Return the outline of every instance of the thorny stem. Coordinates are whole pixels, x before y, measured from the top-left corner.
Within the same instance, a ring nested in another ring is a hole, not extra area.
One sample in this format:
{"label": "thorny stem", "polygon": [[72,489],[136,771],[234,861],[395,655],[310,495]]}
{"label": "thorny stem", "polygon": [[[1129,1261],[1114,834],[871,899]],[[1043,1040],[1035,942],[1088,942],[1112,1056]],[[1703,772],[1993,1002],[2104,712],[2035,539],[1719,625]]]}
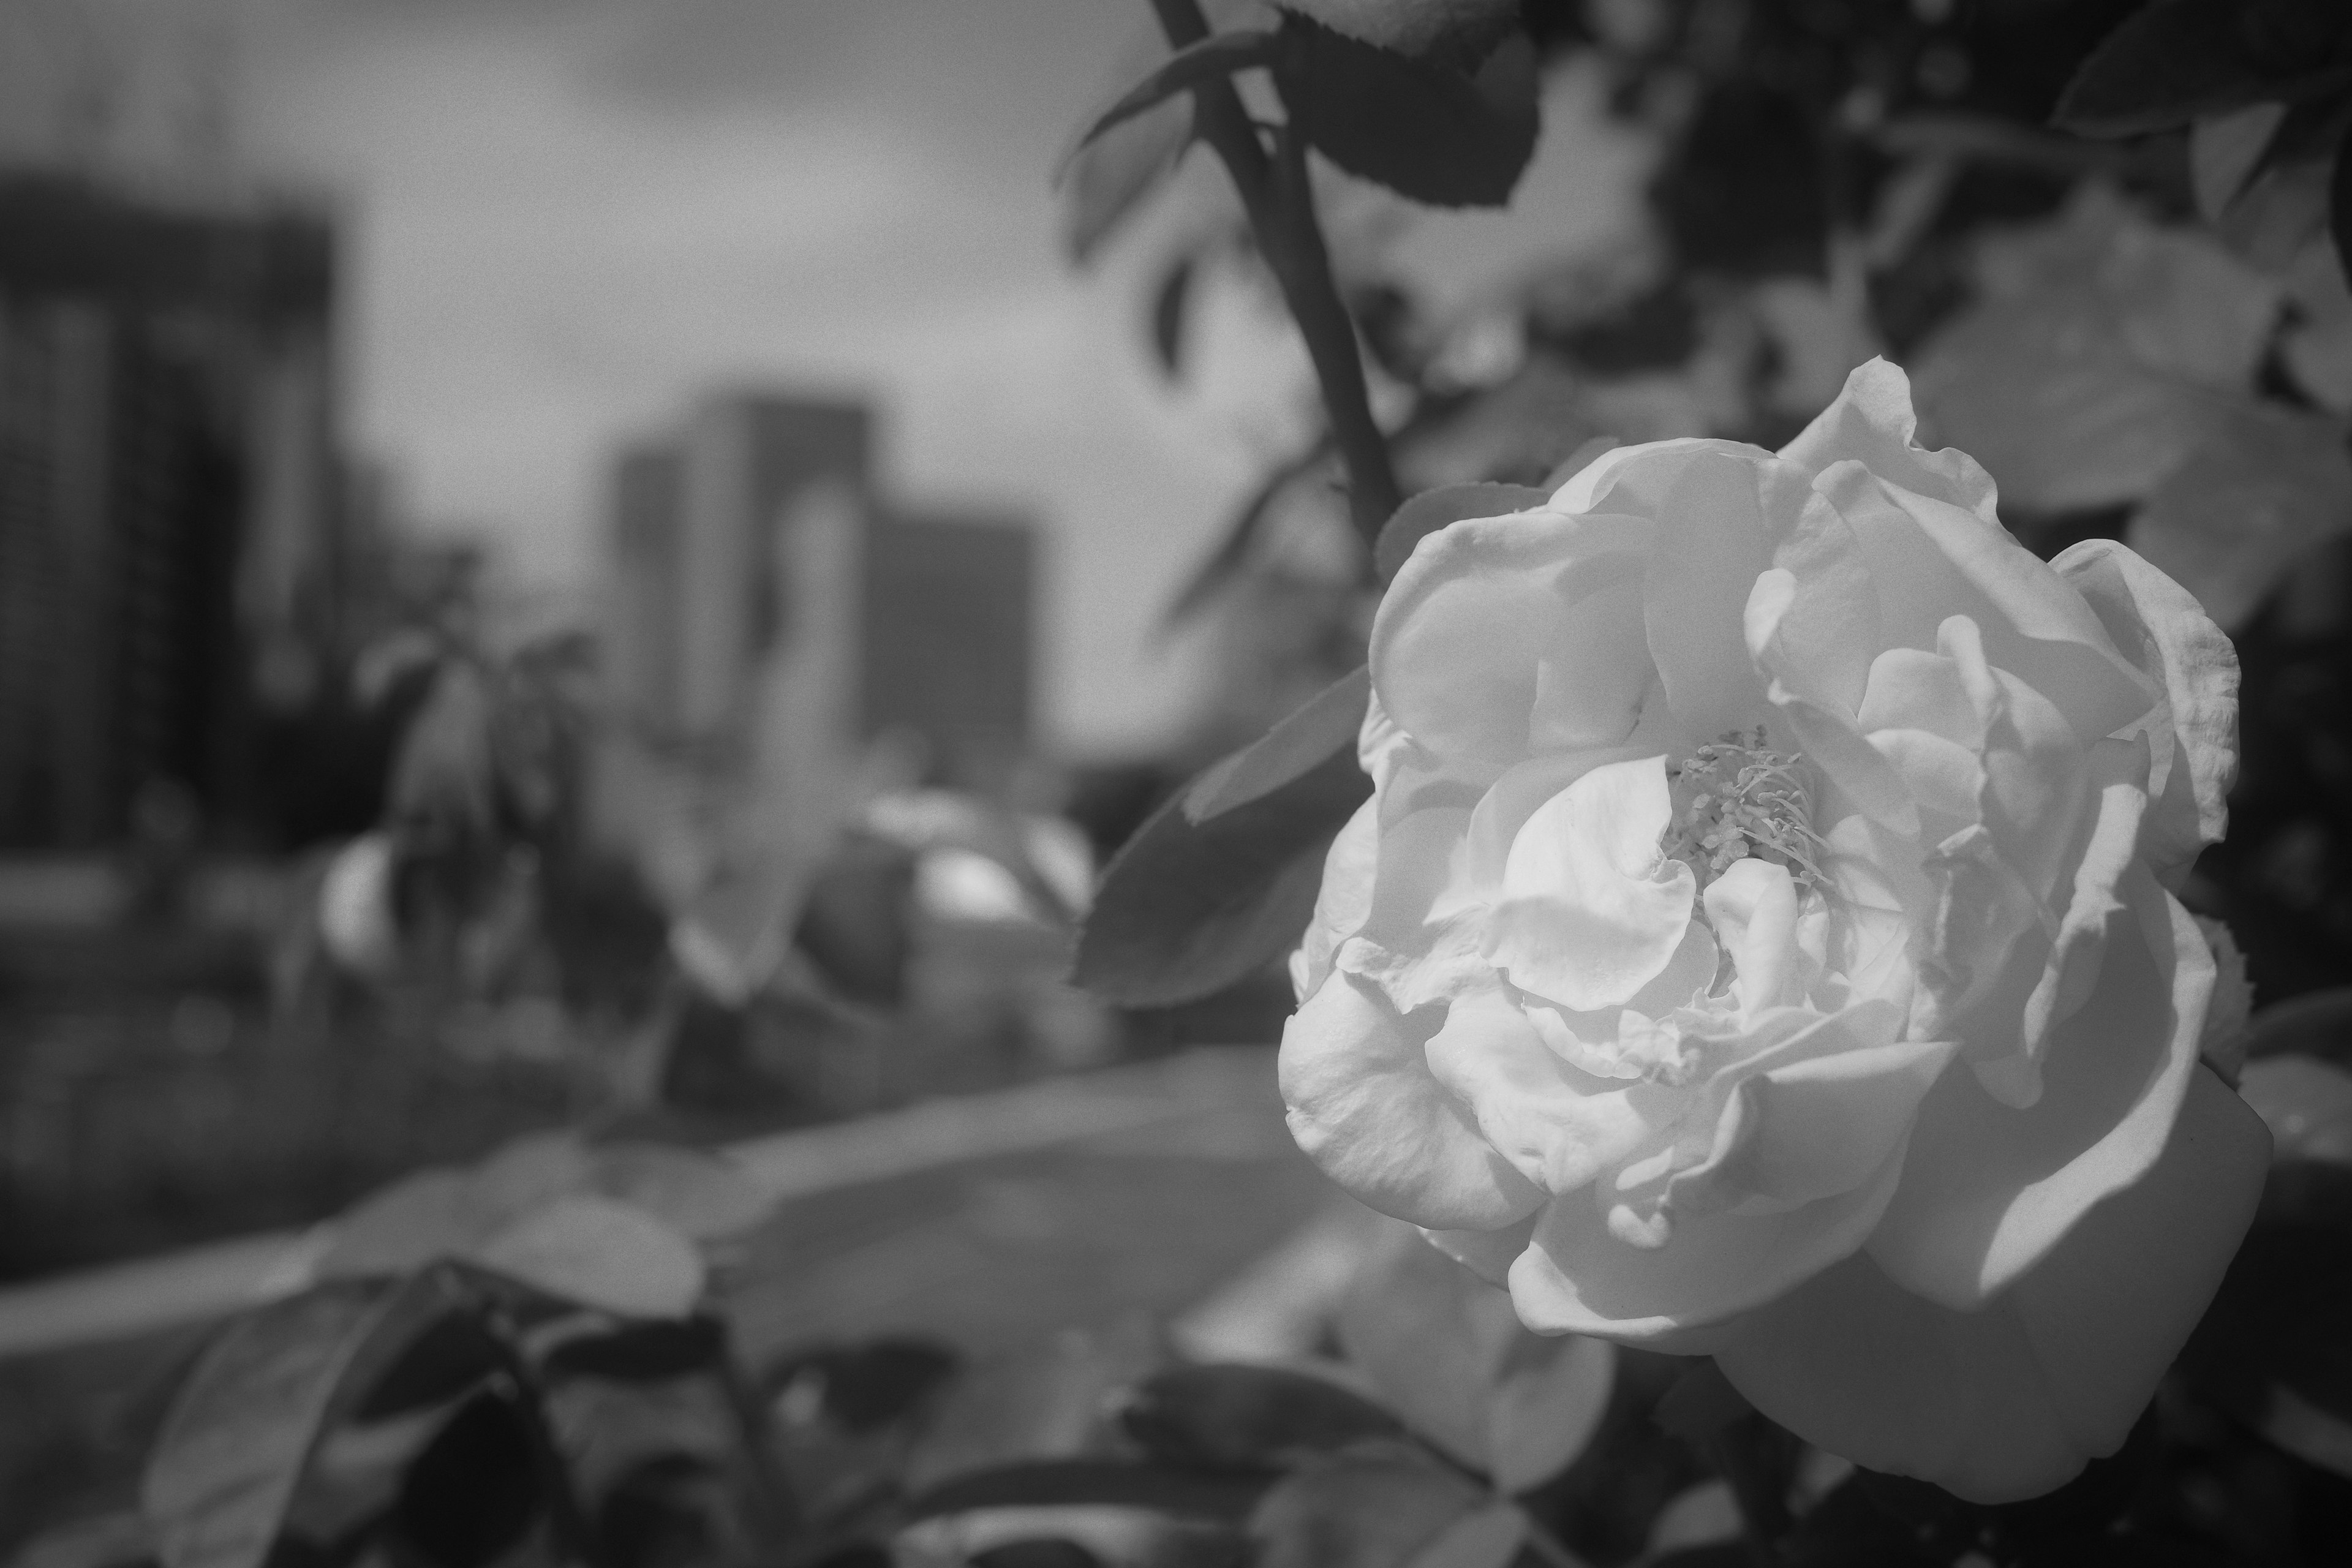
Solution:
{"label": "thorny stem", "polygon": [[[1271,158],[1232,83],[1220,80],[1194,89],[1198,132],[1223,163],[1239,195],[1254,233],[1304,338],[1347,477],[1351,519],[1368,548],[1402,500],[1383,436],[1372,416],[1354,325],[1339,294],[1311,197],[1304,141],[1287,125],[1275,131],[1276,152]],[[1171,47],[1182,48],[1211,33],[1198,0],[1150,0]]]}

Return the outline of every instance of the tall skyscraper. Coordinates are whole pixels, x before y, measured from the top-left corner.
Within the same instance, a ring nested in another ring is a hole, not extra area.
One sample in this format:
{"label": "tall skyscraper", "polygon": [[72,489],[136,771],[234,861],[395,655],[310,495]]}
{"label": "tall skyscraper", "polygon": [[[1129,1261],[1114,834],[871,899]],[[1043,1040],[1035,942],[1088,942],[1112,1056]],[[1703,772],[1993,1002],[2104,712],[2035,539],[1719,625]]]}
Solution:
{"label": "tall skyscraper", "polygon": [[102,846],[126,833],[142,793],[163,786],[185,794],[214,824],[236,824],[257,811],[249,753],[239,743],[254,703],[300,696],[308,654],[334,607],[329,346],[332,232],[321,216],[276,205],[194,206],[56,173],[0,175],[0,848]]}
{"label": "tall skyscraper", "polygon": [[650,796],[739,792],[752,782],[811,809],[836,792],[866,743],[887,731],[915,735],[942,781],[977,786],[996,783],[1029,742],[1035,562],[1030,529],[1008,519],[900,513],[877,496],[871,474],[871,417],[861,405],[757,395],[707,398],[676,438],[630,447],[614,468],[604,666],[627,756],[606,760],[604,821],[623,833]]}

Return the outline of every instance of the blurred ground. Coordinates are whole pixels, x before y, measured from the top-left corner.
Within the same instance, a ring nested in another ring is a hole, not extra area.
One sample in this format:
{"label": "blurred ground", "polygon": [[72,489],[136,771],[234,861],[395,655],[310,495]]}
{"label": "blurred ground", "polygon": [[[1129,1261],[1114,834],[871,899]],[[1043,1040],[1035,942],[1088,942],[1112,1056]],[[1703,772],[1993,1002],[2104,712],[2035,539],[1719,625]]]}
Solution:
{"label": "blurred ground", "polygon": [[[976,1110],[953,1102],[769,1141],[749,1149],[750,1160],[793,1195],[751,1238],[728,1276],[724,1301],[744,1361],[756,1365],[792,1347],[903,1332],[936,1337],[980,1358],[1014,1350],[1070,1328],[1116,1329],[1181,1313],[1330,1206],[1334,1194],[1284,1131],[1269,1049],[1223,1047],[983,1097]],[[121,1495],[162,1412],[169,1381],[206,1331],[195,1324],[0,1361],[0,1549],[69,1498]],[[0,1331],[29,1297],[0,1290]],[[826,1186],[826,1166],[866,1178]],[[925,1138],[945,1162],[919,1165]]]}

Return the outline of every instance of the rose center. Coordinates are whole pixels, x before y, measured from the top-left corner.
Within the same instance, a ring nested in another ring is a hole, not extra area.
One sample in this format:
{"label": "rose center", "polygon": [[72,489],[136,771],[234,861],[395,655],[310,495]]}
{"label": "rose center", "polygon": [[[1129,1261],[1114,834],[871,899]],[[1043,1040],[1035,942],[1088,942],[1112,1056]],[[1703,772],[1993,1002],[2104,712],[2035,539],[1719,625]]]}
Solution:
{"label": "rose center", "polygon": [[1661,846],[1665,855],[1691,865],[1702,889],[1738,860],[1753,856],[1784,866],[1801,885],[1820,888],[1826,883],[1818,865],[1824,847],[1811,826],[1811,798],[1796,754],[1769,750],[1763,727],[1746,734],[1730,731],[1671,769],[1675,814]]}

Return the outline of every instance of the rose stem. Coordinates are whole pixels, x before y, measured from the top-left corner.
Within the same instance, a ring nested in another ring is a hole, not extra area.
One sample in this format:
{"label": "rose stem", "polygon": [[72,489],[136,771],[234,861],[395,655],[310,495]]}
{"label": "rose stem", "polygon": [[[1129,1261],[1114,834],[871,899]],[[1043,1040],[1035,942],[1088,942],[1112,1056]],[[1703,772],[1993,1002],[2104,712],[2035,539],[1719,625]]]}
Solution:
{"label": "rose stem", "polygon": [[[1194,89],[1197,129],[1228,170],[1255,237],[1304,338],[1347,477],[1351,519],[1368,548],[1402,500],[1384,437],[1372,416],[1354,325],[1339,294],[1312,200],[1304,140],[1286,123],[1276,130],[1275,153],[1271,159],[1231,81],[1220,79]],[[1198,0],[1150,0],[1171,47],[1181,49],[1211,33]]]}

